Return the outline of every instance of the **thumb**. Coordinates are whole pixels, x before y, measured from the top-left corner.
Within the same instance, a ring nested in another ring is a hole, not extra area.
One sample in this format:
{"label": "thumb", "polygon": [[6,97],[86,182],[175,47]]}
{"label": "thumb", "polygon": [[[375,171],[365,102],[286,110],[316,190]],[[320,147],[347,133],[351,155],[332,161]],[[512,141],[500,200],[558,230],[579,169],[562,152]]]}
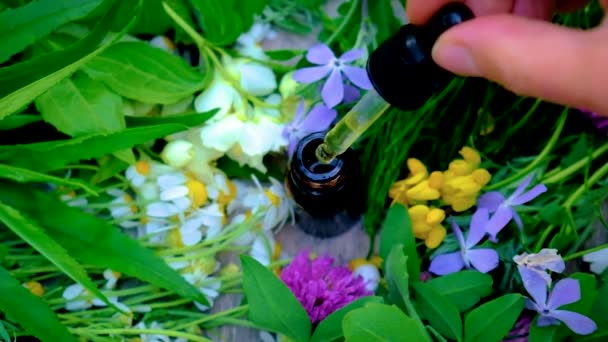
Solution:
{"label": "thumb", "polygon": [[454,27],[444,33],[438,40],[433,49],[433,57],[439,65],[459,75],[483,77],[496,82],[519,95],[535,97],[568,106],[583,108],[608,115],[608,68],[605,67],[608,60],[608,26],[586,31],[563,27],[547,22],[509,15],[492,15],[477,18]]}

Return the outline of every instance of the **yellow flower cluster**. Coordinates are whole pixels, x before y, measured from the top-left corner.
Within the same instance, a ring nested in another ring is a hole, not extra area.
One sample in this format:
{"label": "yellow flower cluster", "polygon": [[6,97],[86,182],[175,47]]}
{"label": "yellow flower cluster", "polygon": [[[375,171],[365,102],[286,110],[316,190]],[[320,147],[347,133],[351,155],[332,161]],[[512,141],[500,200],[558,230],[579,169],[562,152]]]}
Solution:
{"label": "yellow flower cluster", "polygon": [[412,223],[415,236],[424,240],[427,248],[436,248],[443,240],[446,234],[446,230],[441,224],[445,217],[445,211],[429,205],[429,201],[440,200],[440,203],[450,206],[453,211],[458,212],[466,211],[475,205],[480,191],[491,179],[491,175],[486,169],[480,168],[481,160],[479,153],[472,148],[464,147],[459,152],[463,159],[453,160],[449,165],[448,170],[429,173],[426,167],[420,160],[413,158],[408,159],[407,164],[410,172],[407,178],[395,182],[389,191],[389,197],[393,199],[393,203],[400,203],[407,207]]}

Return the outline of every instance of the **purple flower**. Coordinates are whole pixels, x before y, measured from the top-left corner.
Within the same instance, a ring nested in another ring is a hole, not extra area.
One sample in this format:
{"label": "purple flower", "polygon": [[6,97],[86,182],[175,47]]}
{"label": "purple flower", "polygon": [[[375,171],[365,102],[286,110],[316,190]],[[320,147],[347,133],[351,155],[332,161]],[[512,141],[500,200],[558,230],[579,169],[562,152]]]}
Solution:
{"label": "purple flower", "polygon": [[478,207],[486,209],[493,214],[488,223],[487,228],[487,232],[490,236],[491,241],[496,242],[497,235],[513,218],[520,230],[524,228],[520,217],[513,207],[527,203],[548,190],[544,184],[538,184],[530,190],[524,193],[524,191],[529,185],[535,175],[530,175],[524,180],[507,199],[499,192],[495,191],[486,193],[478,199]]}
{"label": "purple flower", "polygon": [[327,130],[337,115],[336,111],[327,107],[322,104],[318,104],[312,108],[308,114],[304,116],[305,105],[303,100],[297,108],[296,115],[292,122],[286,126],[283,132],[283,136],[289,141],[288,148],[288,156],[291,157],[299,140],[309,134]]}
{"label": "purple flower", "polygon": [[291,290],[307,312],[313,324],[318,323],[333,312],[361,297],[370,295],[373,293],[366,290],[363,278],[354,275],[347,267],[333,267],[333,258],[326,256],[311,260],[310,251],[301,251],[289,265],[282,270],[280,278]]}
{"label": "purple flower", "polygon": [[319,66],[308,67],[298,70],[293,74],[293,79],[302,83],[310,83],[318,81],[329,75],[321,91],[321,95],[323,100],[328,107],[333,108],[347,97],[358,96],[358,90],[350,85],[345,85],[343,81],[342,74],[352,83],[359,88],[368,90],[373,87],[364,68],[352,66],[347,64],[354,61],[362,56],[364,52],[358,49],[349,50],[338,58],[334,54],[328,46],[323,44],[318,44],[311,47],[307,52],[306,59],[311,63]]}
{"label": "purple flower", "polygon": [[521,315],[521,316],[514,326],[503,341],[504,342],[528,342],[528,338],[530,326],[533,319],[533,316],[526,312]]}
{"label": "purple flower", "polygon": [[608,134],[608,117],[600,115],[596,113],[587,110],[581,109],[580,112],[591,121],[591,123],[595,126],[597,130],[605,134]]}
{"label": "purple flower", "polygon": [[499,260],[498,254],[494,249],[486,248],[473,249],[484,236],[486,232],[485,228],[489,218],[488,210],[484,209],[478,209],[472,217],[469,232],[465,242],[461,229],[452,219],[450,223],[453,231],[460,245],[460,251],[456,252],[439,255],[432,260],[429,269],[429,271],[438,275],[444,275],[456,272],[464,268],[474,268],[483,273],[487,273],[497,267]]}
{"label": "purple flower", "polygon": [[520,273],[524,286],[533,299],[527,298],[526,305],[528,309],[537,311],[540,315],[537,324],[540,327],[552,325],[559,325],[559,321],[563,322],[574,332],[581,335],[591,334],[598,328],[593,320],[581,314],[572,311],[562,310],[558,310],[559,307],[579,301],[581,297],[579,280],[568,278],[556,282],[547,300],[547,292],[548,288],[546,282],[537,274],[533,272],[528,273]]}

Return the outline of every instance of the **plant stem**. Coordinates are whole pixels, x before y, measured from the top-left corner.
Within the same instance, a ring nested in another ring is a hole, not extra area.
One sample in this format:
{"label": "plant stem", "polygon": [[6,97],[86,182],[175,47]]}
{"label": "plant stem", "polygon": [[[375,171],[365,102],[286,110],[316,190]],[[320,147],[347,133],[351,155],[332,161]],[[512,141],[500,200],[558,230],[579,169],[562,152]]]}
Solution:
{"label": "plant stem", "polygon": [[219,317],[222,317],[230,315],[234,313],[245,313],[248,309],[248,305],[241,305],[243,306],[238,306],[215,314],[209,315],[199,319],[174,327],[175,331],[176,330],[184,329],[192,326],[196,326],[208,321],[215,319]]}
{"label": "plant stem", "polygon": [[608,244],[605,244],[598,246],[581,251],[571,254],[563,258],[564,261],[568,261],[585,255],[591,253],[607,248],[608,248]]}
{"label": "plant stem", "polygon": [[432,340],[420,318],[412,303],[408,297],[403,296],[404,303],[410,317],[414,320],[421,330],[425,332],[425,340],[428,342],[432,342]]}
{"label": "plant stem", "polygon": [[332,34],[324,43],[329,46],[330,45],[341,35],[346,28],[348,24],[351,20],[356,11],[359,6],[359,0],[353,0],[352,4],[349,9],[349,10],[343,19],[338,27]]}
{"label": "plant stem", "polygon": [[592,186],[604,176],[608,173],[608,163],[606,163],[591,176],[586,183],[582,185],[573,193],[569,197],[566,201],[563,206],[569,210],[573,205],[580,197],[584,192]]}
{"label": "plant stem", "polygon": [[447,340],[432,327],[433,326],[427,325],[426,327],[436,339],[440,342],[447,342]]}
{"label": "plant stem", "polygon": [[566,168],[554,174],[547,174],[548,177],[542,180],[542,183],[547,184],[555,183],[571,175],[583,167],[589,162],[593,160],[601,155],[608,150],[608,143],[605,143],[597,149],[589,156],[585,157]]}
{"label": "plant stem", "polygon": [[490,185],[485,188],[486,191],[490,191],[498,189],[510,184],[524,177],[530,173],[535,168],[541,163],[542,163],[549,154],[557,142],[560,136],[565,124],[567,116],[568,110],[564,109],[558,120],[557,126],[554,132],[546,146],[534,160],[524,168],[520,170],[513,175],[499,182]]}

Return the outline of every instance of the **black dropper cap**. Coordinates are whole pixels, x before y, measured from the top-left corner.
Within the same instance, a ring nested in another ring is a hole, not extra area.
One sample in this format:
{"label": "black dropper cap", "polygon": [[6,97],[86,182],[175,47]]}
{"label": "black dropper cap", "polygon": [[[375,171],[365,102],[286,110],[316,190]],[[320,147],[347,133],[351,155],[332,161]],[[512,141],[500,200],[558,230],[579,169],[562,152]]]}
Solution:
{"label": "black dropper cap", "polygon": [[433,60],[431,55],[432,47],[441,34],[450,28],[474,17],[472,12],[465,4],[458,2],[453,2],[442,7],[425,25],[419,26],[408,24],[401,27],[397,34],[388,39],[372,52],[368,60],[367,73],[375,89],[382,98],[393,106],[405,111],[415,110],[424,104],[427,100],[447,86],[454,75],[436,64]]}

